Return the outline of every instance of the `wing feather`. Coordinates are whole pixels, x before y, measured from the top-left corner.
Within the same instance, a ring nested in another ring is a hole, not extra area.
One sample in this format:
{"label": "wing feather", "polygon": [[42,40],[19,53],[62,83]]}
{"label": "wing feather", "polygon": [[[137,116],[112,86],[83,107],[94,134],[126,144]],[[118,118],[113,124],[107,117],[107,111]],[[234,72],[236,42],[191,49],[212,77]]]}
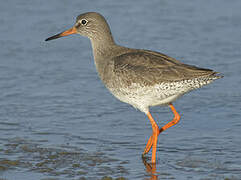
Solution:
{"label": "wing feather", "polygon": [[124,83],[128,84],[133,83],[137,83],[147,85],[151,85],[162,82],[180,81],[183,80],[192,79],[205,76],[211,76],[217,74],[213,70],[201,68],[194,66],[185,64],[180,62],[175,59],[160,53],[156,52],[143,50],[141,52],[140,50],[137,52],[131,52],[123,54],[113,58],[114,67],[113,68],[114,74],[120,78]]}

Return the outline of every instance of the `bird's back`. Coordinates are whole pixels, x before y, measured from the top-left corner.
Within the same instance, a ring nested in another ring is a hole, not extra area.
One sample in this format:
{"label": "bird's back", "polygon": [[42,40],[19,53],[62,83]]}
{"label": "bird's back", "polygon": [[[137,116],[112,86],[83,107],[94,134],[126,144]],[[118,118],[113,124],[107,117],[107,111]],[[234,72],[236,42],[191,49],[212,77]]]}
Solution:
{"label": "bird's back", "polygon": [[120,53],[110,59],[104,68],[102,79],[107,87],[117,98],[134,106],[140,109],[139,105],[151,106],[169,103],[163,100],[169,98],[171,102],[178,97],[190,91],[201,87],[210,83],[215,80],[222,77],[212,70],[185,64],[178,61],[173,58],[157,52],[145,50],[127,49],[122,53]]}
{"label": "bird's back", "polygon": [[222,77],[216,74],[218,73],[212,70],[185,64],[170,57],[160,53],[152,51],[144,50],[137,50],[133,49],[114,57],[113,56],[110,62],[111,70],[113,76],[116,76],[120,78],[119,80],[122,81],[123,85],[129,86],[133,83],[142,84],[146,86],[152,86],[156,84],[162,83],[166,83],[177,82],[187,80],[208,78],[212,79],[216,79]]}

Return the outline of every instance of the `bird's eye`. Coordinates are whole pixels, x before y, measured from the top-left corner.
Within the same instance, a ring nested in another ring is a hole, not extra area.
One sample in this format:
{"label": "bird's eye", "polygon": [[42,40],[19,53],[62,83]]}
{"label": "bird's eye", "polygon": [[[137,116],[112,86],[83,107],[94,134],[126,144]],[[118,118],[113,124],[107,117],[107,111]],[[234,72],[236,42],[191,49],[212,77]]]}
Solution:
{"label": "bird's eye", "polygon": [[87,20],[83,19],[82,18],[81,23],[82,25],[86,25],[87,24]]}

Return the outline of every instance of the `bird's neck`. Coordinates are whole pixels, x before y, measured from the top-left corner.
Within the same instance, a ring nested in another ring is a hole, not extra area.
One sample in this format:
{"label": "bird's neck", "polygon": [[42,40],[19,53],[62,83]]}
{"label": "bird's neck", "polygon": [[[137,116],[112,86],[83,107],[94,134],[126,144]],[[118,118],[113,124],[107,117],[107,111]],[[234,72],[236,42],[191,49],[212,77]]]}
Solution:
{"label": "bird's neck", "polygon": [[113,49],[116,45],[114,40],[112,36],[110,35],[112,34],[108,34],[104,36],[98,36],[98,38],[95,38],[91,39],[91,42],[94,56],[95,60],[100,59],[101,59],[107,56],[109,57],[111,53],[111,49]]}
{"label": "bird's neck", "polygon": [[96,36],[99,38],[91,39],[91,41],[93,52],[95,65],[98,73],[103,81],[102,76],[106,66],[108,63],[112,58],[115,50],[117,46],[111,34],[107,35],[106,34],[103,36]]}

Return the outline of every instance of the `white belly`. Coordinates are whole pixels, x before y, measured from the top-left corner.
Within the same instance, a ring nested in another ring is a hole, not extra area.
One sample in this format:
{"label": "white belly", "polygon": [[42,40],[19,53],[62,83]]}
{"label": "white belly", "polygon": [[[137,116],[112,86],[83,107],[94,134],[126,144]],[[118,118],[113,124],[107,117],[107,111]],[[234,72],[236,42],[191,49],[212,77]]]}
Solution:
{"label": "white belly", "polygon": [[146,113],[149,111],[149,107],[151,106],[166,105],[174,101],[179,97],[185,93],[182,90],[178,91],[178,89],[169,89],[163,88],[165,87],[161,85],[157,85],[150,87],[141,87],[137,85],[139,84],[131,84],[133,85],[127,88],[111,89],[110,90],[113,95],[121,101],[130,104],[141,111]]}
{"label": "white belly", "polygon": [[110,88],[109,89],[113,95],[119,99],[121,101],[130,104],[136,108],[143,112],[148,113],[150,105],[151,106],[166,105],[174,101],[181,96],[186,93],[194,89],[200,88],[204,85],[208,84],[213,81],[212,80],[206,81],[202,81],[199,79],[195,79],[191,80],[184,80],[177,82],[168,82],[170,83],[163,82],[159,84],[157,84],[153,86],[143,86],[139,84],[135,83],[133,83],[128,87],[122,88],[124,87]]}

